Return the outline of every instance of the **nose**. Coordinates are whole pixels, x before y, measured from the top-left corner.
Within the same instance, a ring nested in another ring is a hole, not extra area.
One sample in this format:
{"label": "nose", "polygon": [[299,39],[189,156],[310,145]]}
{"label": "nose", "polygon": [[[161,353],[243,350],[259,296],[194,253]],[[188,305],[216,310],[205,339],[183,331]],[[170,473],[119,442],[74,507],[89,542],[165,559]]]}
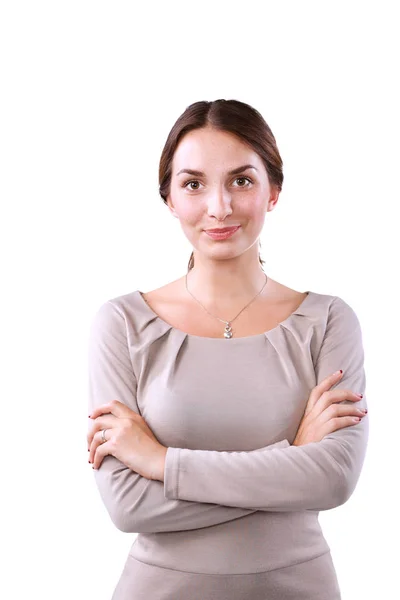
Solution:
{"label": "nose", "polygon": [[228,215],[232,214],[231,197],[228,191],[223,188],[219,188],[219,189],[211,193],[208,200],[207,212],[209,217],[214,217],[218,220],[223,221]]}

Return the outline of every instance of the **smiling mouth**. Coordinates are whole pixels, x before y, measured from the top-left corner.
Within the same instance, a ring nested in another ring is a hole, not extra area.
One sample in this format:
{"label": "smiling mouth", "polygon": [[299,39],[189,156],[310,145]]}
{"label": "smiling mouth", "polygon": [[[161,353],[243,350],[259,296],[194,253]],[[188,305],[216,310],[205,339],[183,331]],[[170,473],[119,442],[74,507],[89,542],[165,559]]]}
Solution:
{"label": "smiling mouth", "polygon": [[204,230],[205,233],[211,238],[216,241],[220,240],[224,240],[233,237],[235,234],[240,228],[240,226],[236,226],[238,227],[220,229],[216,231],[208,230]]}
{"label": "smiling mouth", "polygon": [[209,229],[204,230],[209,233],[224,233],[235,230],[236,229],[241,226],[233,226],[229,227],[223,228]]}

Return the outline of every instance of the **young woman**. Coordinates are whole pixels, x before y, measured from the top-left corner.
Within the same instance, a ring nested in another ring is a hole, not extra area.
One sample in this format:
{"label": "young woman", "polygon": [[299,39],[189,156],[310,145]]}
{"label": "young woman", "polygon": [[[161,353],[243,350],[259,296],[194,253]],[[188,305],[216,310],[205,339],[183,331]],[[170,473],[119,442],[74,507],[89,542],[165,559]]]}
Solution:
{"label": "young woman", "polygon": [[138,533],[113,594],[113,600],[226,600],[338,600],[341,596],[329,548],[318,521],[319,512],[344,504],[355,489],[363,464],[368,440],[362,334],[356,312],[340,297],[311,291],[299,292],[271,279],[263,270],[258,244],[267,212],[275,208],[283,184],[282,161],[272,132],[259,112],[247,104],[234,100],[198,101],[187,108],[172,127],[161,156],[159,172],[160,195],[193,247],[186,275],[150,292],[134,291],[104,302],[93,318],[89,346],[89,404],[91,423],[87,436],[89,457],[103,502],[116,527],[125,532]]}

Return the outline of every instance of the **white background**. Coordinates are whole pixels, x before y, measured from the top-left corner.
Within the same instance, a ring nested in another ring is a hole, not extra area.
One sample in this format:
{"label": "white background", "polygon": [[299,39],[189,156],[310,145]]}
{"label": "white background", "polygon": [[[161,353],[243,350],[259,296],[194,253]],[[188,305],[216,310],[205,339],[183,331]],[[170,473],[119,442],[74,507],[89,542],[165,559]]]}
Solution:
{"label": "white background", "polygon": [[135,536],[116,530],[101,502],[87,458],[86,344],[90,319],[104,300],[138,289],[146,292],[184,275],[191,249],[179,226],[158,195],[158,161],[170,127],[190,103],[200,100],[235,99],[250,103],[261,112],[275,135],[284,164],[285,180],[277,207],[267,217],[261,240],[265,271],[275,280],[298,290],[339,295],[355,309],[362,326],[365,348],[370,437],[366,461],[356,490],[345,505],[320,514],[320,521],[332,552],[344,600],[399,597],[398,571],[399,499],[398,389],[399,357],[398,243],[399,161],[398,22],[395,18],[396,2],[204,2],[50,1],[22,2],[8,0],[0,5],[1,95],[1,309],[2,457],[2,545],[8,556],[2,560],[1,596],[9,600],[29,597],[109,600]]}

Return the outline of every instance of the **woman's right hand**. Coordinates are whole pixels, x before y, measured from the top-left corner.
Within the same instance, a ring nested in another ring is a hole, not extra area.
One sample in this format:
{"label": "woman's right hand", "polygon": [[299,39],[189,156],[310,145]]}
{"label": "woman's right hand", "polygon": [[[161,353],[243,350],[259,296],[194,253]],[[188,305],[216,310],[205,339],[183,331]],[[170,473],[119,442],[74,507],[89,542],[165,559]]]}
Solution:
{"label": "woman's right hand", "polygon": [[339,372],[327,377],[319,384],[312,389],[303,417],[292,445],[297,446],[301,446],[313,442],[321,441],[326,435],[342,428],[354,425],[358,422],[355,418],[363,418],[366,413],[365,409],[359,409],[357,406],[348,404],[337,404],[345,400],[350,400],[356,402],[361,400],[360,396],[348,389],[338,389],[330,390],[330,388],[340,380],[343,374]]}

